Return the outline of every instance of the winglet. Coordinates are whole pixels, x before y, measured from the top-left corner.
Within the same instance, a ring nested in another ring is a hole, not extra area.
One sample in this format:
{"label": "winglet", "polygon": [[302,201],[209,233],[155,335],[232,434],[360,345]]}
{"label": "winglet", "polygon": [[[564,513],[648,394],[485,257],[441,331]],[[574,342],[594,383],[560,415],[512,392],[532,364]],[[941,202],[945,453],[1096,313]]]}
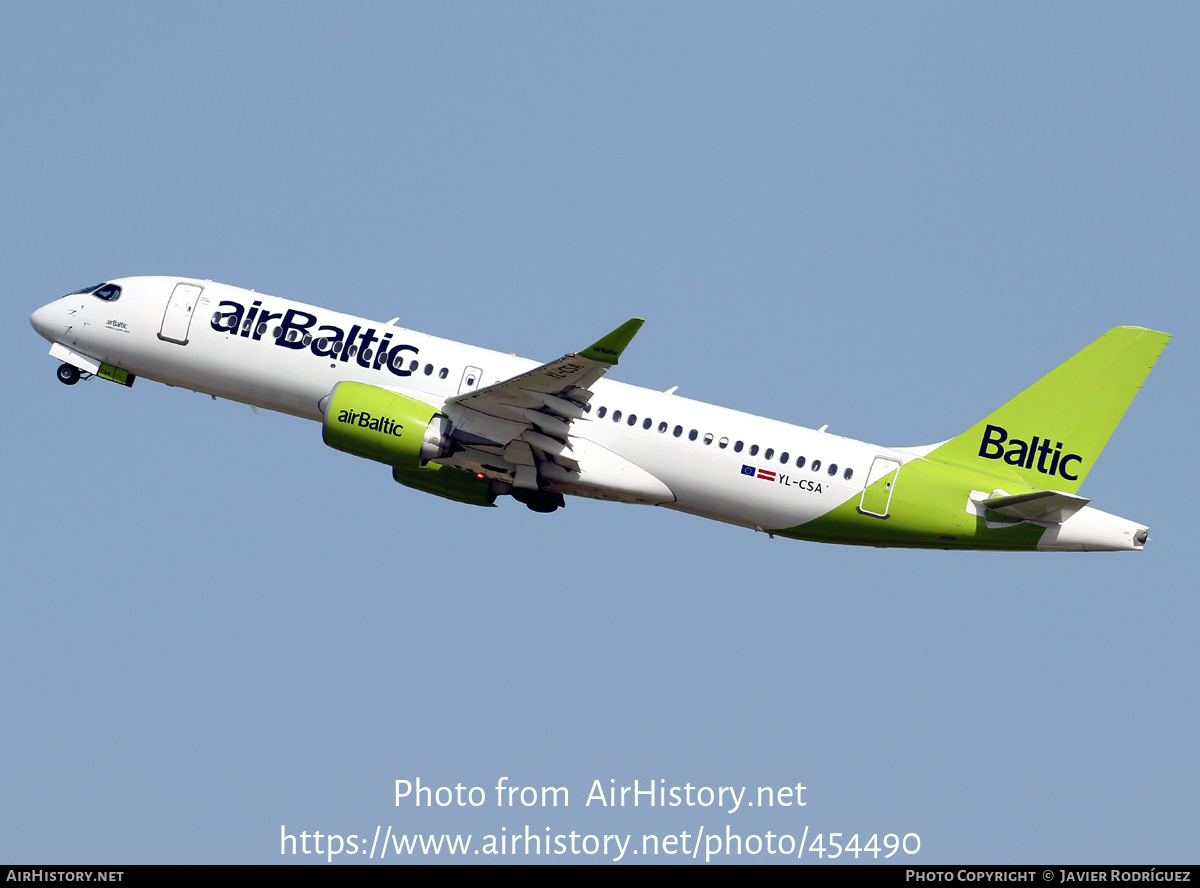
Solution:
{"label": "winglet", "polygon": [[633,318],[578,354],[581,357],[600,362],[616,365],[620,356],[643,324],[645,320],[638,318]]}

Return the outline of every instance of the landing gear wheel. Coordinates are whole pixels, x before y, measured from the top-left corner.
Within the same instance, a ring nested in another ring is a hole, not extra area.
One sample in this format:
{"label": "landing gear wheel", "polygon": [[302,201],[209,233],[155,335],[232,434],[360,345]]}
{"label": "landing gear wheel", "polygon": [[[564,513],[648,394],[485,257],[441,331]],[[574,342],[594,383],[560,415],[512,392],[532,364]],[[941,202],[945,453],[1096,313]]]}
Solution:
{"label": "landing gear wheel", "polygon": [[80,370],[76,367],[70,364],[62,363],[57,370],[57,376],[59,381],[67,385],[74,385],[80,380]]}
{"label": "landing gear wheel", "polygon": [[543,490],[533,491],[518,488],[514,488],[512,492],[513,497],[533,511],[541,513],[549,513],[565,506],[563,494]]}

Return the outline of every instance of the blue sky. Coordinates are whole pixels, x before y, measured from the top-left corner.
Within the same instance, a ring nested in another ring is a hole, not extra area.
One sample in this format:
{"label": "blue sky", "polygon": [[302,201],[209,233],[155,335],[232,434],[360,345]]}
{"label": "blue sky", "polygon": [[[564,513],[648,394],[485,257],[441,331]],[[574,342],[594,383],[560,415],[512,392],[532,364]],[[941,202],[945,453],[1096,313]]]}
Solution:
{"label": "blue sky", "polygon": [[[919,862],[1149,862],[1193,859],[1197,849],[1197,605],[1187,456],[1197,434],[1198,14],[1193,5],[587,5],[12,4],[0,8],[0,191],[6,319],[0,330],[10,416],[4,441],[0,690],[0,859],[16,862],[279,862],[279,827],[336,834],[533,831],[630,834],[711,831],[921,835]],[[546,361],[587,344],[632,315],[648,319],[614,378],[884,444],[923,444],[955,435],[1115,324],[1143,324],[1175,335],[1082,491],[1100,508],[1150,525],[1153,542],[1143,554],[1079,556],[863,550],[784,541],[674,513],[574,500],[555,515],[457,505],[396,486],[384,468],[326,449],[316,425],[153,384],[61,386],[28,317],[33,308],[90,282],[131,274],[199,275]],[[593,780],[807,787],[804,809],[601,809],[583,804]],[[569,809],[396,808],[393,781],[420,777],[426,785],[567,785]]]}

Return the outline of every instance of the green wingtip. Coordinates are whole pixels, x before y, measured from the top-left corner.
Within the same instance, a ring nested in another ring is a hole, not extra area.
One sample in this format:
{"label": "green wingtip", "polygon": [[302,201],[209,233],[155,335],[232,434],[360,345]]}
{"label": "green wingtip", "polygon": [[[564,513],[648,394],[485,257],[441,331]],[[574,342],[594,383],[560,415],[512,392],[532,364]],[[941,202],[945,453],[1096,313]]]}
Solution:
{"label": "green wingtip", "polygon": [[579,356],[592,360],[616,365],[620,356],[643,324],[645,320],[638,318],[633,318],[628,321],[586,349],[578,353]]}

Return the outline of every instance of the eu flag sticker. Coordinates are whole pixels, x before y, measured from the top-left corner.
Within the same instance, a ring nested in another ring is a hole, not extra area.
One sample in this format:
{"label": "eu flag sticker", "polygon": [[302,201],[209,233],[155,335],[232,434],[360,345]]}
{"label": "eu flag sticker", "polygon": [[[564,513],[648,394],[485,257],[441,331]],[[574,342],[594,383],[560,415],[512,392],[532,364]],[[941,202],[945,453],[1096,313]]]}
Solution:
{"label": "eu flag sticker", "polygon": [[744,475],[748,475],[752,477],[756,476],[756,471],[754,467],[743,464],[741,472]]}

